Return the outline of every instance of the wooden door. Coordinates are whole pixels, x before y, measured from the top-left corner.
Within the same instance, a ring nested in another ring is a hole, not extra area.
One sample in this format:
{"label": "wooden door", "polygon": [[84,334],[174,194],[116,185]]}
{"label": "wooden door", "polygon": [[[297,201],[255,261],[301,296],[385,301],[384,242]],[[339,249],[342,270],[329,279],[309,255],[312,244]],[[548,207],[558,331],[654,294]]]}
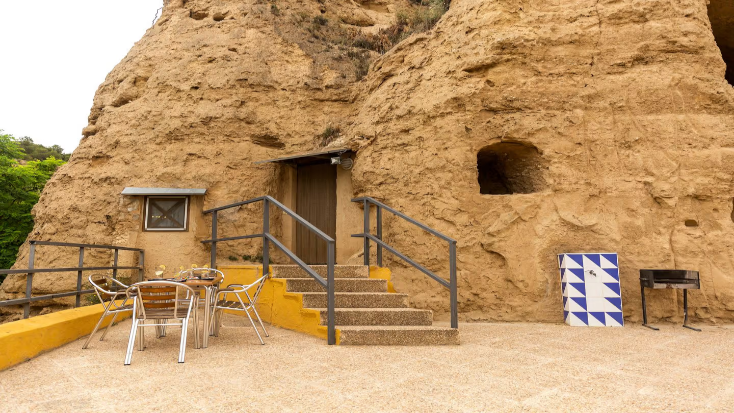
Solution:
{"label": "wooden door", "polygon": [[[328,164],[315,164],[313,165],[299,165],[297,169],[297,182],[296,213],[334,239],[336,234],[336,166]],[[327,264],[327,243],[301,224],[296,224],[296,255],[308,264]]]}

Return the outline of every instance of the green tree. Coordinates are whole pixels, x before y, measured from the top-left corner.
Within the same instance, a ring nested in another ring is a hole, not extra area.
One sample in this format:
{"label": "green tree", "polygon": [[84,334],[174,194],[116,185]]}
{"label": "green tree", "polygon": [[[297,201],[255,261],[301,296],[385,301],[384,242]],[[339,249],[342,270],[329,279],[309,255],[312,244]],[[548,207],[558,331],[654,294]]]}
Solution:
{"label": "green tree", "polygon": [[58,145],[47,147],[43,145],[34,143],[33,139],[29,137],[23,137],[15,140],[23,151],[24,155],[20,159],[28,161],[37,160],[44,160],[50,157],[63,160],[67,162],[71,154],[64,154],[63,149]]}
{"label": "green tree", "polygon": [[[50,156],[43,160],[30,160],[24,165],[19,164],[18,159],[26,159],[27,155],[23,150],[21,144],[24,138],[19,141],[11,135],[5,134],[0,129],[0,268],[4,269],[9,268],[13,265],[19,248],[33,228],[34,223],[31,213],[32,207],[38,202],[40,194],[46,183],[59,166],[65,164],[63,160]],[[0,276],[1,283],[4,276]]]}

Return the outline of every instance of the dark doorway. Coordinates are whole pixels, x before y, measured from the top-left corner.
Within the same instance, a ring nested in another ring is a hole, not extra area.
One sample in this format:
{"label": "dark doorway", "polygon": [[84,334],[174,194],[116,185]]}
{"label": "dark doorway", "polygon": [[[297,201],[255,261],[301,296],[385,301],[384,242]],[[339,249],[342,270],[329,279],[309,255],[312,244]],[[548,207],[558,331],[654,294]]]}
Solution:
{"label": "dark doorway", "polygon": [[708,13],[713,33],[717,44],[721,52],[723,59],[727,66],[726,74],[726,78],[730,84],[734,85],[734,1],[730,0],[711,0],[708,5]]}
{"label": "dark doorway", "polygon": [[544,161],[536,147],[515,143],[498,143],[482,147],[477,154],[477,176],[481,194],[496,195],[505,195],[519,193],[531,193],[543,191],[546,185],[543,177]]}
{"label": "dark doorway", "polygon": [[[337,174],[336,165],[325,163],[308,165],[298,165],[297,173],[296,213],[311,223],[329,236],[335,239],[336,233],[336,182]],[[296,255],[308,264],[327,264],[327,243],[302,225],[298,224],[296,228]]]}

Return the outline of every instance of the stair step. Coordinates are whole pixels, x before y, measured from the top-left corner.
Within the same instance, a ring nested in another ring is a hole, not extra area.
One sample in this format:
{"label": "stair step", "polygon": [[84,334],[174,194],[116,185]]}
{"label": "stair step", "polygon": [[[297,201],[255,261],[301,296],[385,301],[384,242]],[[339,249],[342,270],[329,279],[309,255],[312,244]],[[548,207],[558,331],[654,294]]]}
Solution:
{"label": "stair step", "polygon": [[[430,326],[432,323],[432,311],[408,308],[335,308],[335,325],[354,326]],[[326,308],[317,308],[316,310],[320,311],[322,325],[327,325],[327,318],[328,316]]]}
{"label": "stair step", "polygon": [[336,326],[340,331],[340,345],[455,345],[459,345],[459,330],[446,327],[422,326]]}
{"label": "stair step", "polygon": [[[340,292],[335,294],[335,304],[336,308],[405,308],[409,307],[408,294],[385,293],[383,292],[374,293],[366,292]],[[303,304],[304,308],[327,308],[327,294],[324,292],[313,292],[311,293],[303,293]]]}
{"label": "stair step", "polygon": [[[360,278],[339,278],[335,280],[335,292],[387,292],[387,280],[380,279]],[[288,278],[286,287],[288,292],[325,292],[324,287],[312,278]]]}
{"label": "stair step", "polygon": [[[364,265],[338,265],[334,267],[334,278],[369,278],[369,267]],[[272,265],[273,278],[310,278],[310,275],[298,265]],[[328,269],[326,265],[311,265],[310,267],[318,274],[324,278],[326,278]]]}

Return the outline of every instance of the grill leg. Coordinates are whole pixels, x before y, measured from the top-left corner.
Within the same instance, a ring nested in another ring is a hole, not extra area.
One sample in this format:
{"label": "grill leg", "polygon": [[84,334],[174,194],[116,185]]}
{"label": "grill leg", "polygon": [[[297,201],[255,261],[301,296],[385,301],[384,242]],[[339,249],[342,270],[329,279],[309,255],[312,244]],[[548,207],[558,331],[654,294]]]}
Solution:
{"label": "grill leg", "polygon": [[651,329],[656,331],[660,329],[659,328],[649,325],[648,324],[647,318],[646,303],[644,287],[641,283],[641,293],[643,312],[643,326]]}
{"label": "grill leg", "polygon": [[683,327],[686,328],[696,331],[700,332],[702,330],[688,325],[688,308],[687,289],[683,289],[684,309],[684,320]]}

